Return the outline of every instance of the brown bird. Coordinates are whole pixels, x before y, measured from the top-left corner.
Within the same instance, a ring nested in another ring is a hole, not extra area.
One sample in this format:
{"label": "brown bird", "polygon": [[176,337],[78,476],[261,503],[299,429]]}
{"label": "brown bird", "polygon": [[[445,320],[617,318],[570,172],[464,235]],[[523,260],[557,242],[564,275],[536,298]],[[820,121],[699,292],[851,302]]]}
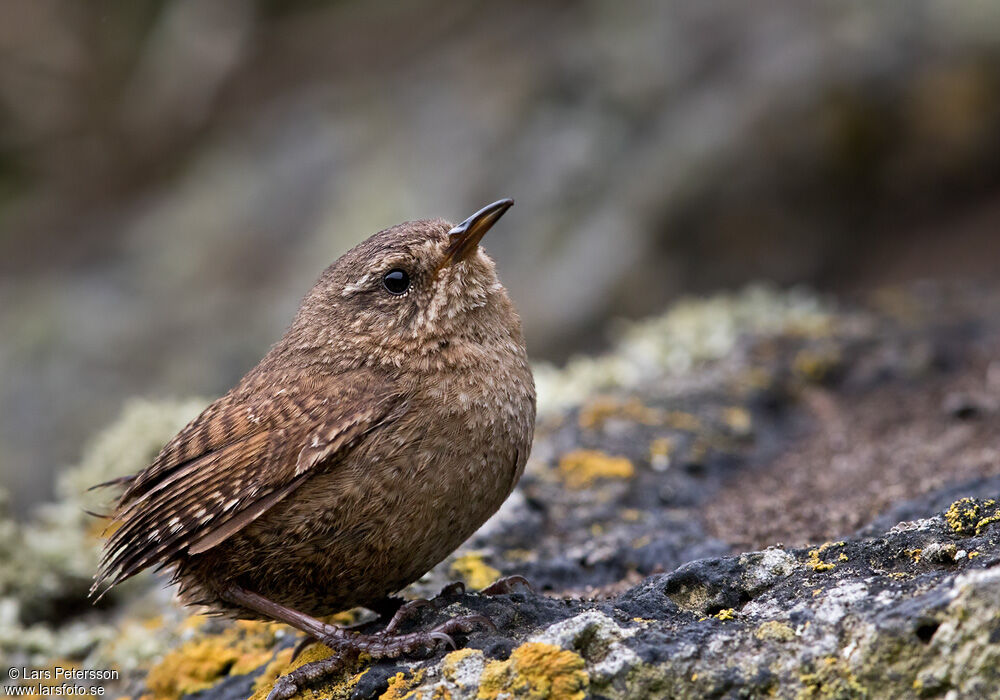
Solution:
{"label": "brown bird", "polygon": [[[455,618],[430,631],[396,635],[393,622],[381,633],[363,635],[321,622],[316,617],[358,606],[372,607],[426,573],[476,531],[503,503],[521,476],[531,445],[535,414],[535,393],[518,316],[479,240],[514,203],[507,198],[487,206],[456,227],[441,219],[406,222],[375,234],[330,265],[307,295],[286,334],[232,390],[209,406],[165,446],[150,466],[126,480],[92,592],[104,590],[150,567],[172,570],[182,602],[235,618],[278,620],[297,628],[338,652],[396,656],[450,641],[449,633],[469,630],[481,617]],[[285,696],[310,675],[304,672],[284,687]]]}

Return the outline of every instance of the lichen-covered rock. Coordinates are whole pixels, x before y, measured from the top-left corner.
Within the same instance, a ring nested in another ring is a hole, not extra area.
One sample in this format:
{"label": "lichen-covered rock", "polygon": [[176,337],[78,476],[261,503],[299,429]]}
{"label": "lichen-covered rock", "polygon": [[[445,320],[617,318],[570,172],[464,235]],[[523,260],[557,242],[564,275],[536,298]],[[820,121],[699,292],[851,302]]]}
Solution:
{"label": "lichen-covered rock", "polygon": [[[462,647],[421,658],[378,661],[362,658],[301,698],[530,698],[745,697],[830,698],[989,697],[1000,692],[996,638],[1000,627],[1000,445],[1000,415],[990,410],[956,411],[952,395],[1000,396],[1000,292],[924,287],[896,293],[893,304],[844,309],[803,296],[754,291],[705,303],[701,319],[693,302],[684,311],[702,334],[713,327],[709,319],[736,319],[711,351],[694,350],[679,374],[667,346],[685,342],[672,321],[651,321],[625,338],[613,354],[547,377],[542,386],[560,394],[541,415],[532,459],[518,488],[498,514],[459,551],[406,592],[430,597],[456,577],[474,590],[512,573],[526,576],[537,588],[493,596],[448,593],[404,625],[404,632],[471,612],[489,616],[497,626],[460,638]],[[7,582],[0,615],[15,633],[0,640],[13,663],[49,664],[63,657],[85,666],[113,665],[127,673],[115,692],[157,700],[173,700],[196,693],[203,700],[262,700],[278,675],[330,652],[314,644],[292,663],[291,652],[302,636],[284,626],[189,617],[146,577],[94,610],[84,606],[79,584],[96,540],[84,517],[65,519],[66,543],[88,549],[76,563],[55,568],[53,588],[74,602],[66,618],[25,616],[35,602],[59,599]],[[113,448],[93,472],[66,478],[81,486],[132,465]],[[338,615],[335,621],[379,629],[369,612]],[[132,416],[112,434],[131,430],[167,439]],[[0,527],[13,532],[46,528],[44,517],[21,527],[0,519]],[[613,366],[635,374],[631,380],[602,372]],[[191,405],[162,409],[177,420]],[[59,509],[80,503],[68,491]]]}

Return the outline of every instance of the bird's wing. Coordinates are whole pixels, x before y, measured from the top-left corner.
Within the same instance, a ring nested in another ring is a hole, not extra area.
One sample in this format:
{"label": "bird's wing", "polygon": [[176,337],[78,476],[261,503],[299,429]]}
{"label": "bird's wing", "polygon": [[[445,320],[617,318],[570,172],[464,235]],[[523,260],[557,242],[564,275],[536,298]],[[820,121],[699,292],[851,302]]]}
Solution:
{"label": "bird's wing", "polygon": [[179,553],[199,554],[217,545],[252,522],[302,484],[316,469],[334,464],[372,430],[405,411],[405,399],[390,387],[366,377],[341,376],[325,382],[312,380],[306,390],[279,392],[262,398],[260,393],[230,393],[211,405],[168,443],[150,466],[132,478],[113,515],[99,571],[92,592],[107,583],[109,588],[150,566],[165,566]]}

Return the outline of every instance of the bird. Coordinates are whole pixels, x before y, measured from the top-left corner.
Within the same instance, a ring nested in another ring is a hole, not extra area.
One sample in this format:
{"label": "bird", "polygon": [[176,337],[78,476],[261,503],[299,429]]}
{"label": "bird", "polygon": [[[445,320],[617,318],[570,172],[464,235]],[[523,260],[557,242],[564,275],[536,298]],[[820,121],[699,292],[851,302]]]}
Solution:
{"label": "bird", "polygon": [[[319,621],[319,617],[356,607],[373,609],[433,568],[472,535],[507,500],[522,474],[531,448],[536,410],[535,388],[518,314],[480,240],[514,203],[501,198],[455,226],[442,219],[408,221],[376,233],[344,254],[325,270],[303,300],[286,333],[235,386],[184,427],[141,472],[112,482],[123,489],[111,514],[101,561],[90,593],[95,597],[145,569],[170,571],[181,602],[229,618],[279,621],[295,627],[338,653],[393,657],[452,642],[450,635],[483,621],[478,615],[453,618],[431,630],[397,634],[394,618],[382,633],[362,634]],[[285,697],[319,672],[306,666],[274,697]]]}

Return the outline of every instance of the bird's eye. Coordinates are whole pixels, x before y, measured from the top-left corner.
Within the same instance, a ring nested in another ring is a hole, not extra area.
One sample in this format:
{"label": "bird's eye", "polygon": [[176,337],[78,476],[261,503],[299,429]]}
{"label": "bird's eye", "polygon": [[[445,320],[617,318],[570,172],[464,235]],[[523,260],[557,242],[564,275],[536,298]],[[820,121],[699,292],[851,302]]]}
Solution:
{"label": "bird's eye", "polygon": [[410,278],[406,271],[396,268],[386,273],[383,277],[383,285],[386,290],[392,294],[397,295],[403,294],[409,289],[410,283]]}

